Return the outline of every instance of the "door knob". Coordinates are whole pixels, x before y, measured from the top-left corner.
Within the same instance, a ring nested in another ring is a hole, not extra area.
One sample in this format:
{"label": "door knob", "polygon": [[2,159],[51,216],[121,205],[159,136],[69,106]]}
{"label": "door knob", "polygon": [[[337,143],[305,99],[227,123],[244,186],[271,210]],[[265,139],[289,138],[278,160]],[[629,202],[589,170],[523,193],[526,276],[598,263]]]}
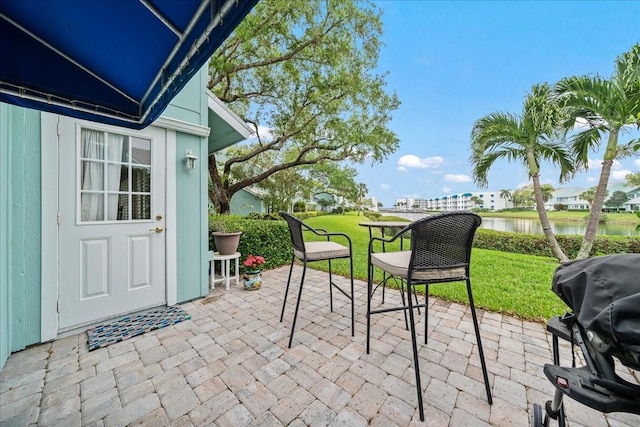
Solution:
{"label": "door knob", "polygon": [[148,231],[155,231],[157,233],[162,233],[164,229],[162,228],[164,227],[155,227],[157,228],[153,228]]}

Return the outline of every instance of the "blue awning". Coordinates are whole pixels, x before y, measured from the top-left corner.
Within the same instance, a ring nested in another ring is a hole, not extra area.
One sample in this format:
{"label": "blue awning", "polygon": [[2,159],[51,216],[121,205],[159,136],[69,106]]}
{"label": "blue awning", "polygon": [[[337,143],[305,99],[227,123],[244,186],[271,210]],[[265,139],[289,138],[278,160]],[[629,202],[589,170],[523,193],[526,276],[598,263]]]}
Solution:
{"label": "blue awning", "polygon": [[99,122],[140,129],[154,121],[194,74],[206,63],[214,52],[259,0],[0,0],[0,101],[31,108]]}

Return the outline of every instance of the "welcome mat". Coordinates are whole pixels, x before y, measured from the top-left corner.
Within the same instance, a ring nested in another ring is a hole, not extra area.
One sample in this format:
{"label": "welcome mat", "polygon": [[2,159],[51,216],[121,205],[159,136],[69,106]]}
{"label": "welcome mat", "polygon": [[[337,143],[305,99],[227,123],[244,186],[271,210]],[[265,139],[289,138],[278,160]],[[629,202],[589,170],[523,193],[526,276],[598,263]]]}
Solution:
{"label": "welcome mat", "polygon": [[192,317],[179,307],[172,306],[136,315],[126,316],[118,320],[106,323],[102,325],[88,330],[88,347],[89,351],[110,345],[153,330],[158,329],[190,319]]}

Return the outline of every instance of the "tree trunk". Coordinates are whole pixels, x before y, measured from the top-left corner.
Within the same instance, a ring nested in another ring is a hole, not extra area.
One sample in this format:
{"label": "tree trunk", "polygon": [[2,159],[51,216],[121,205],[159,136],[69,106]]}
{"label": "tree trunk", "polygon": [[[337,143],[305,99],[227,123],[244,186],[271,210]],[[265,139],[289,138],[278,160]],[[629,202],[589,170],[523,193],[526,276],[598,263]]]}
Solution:
{"label": "tree trunk", "polygon": [[586,230],[578,253],[576,256],[576,260],[588,258],[592,249],[602,212],[607,186],[609,179],[613,160],[604,160],[602,164],[602,168],[598,185],[596,191],[595,197],[591,208]]}
{"label": "tree trunk", "polygon": [[575,259],[584,259],[589,257],[595,238],[600,219],[612,166],[617,154],[617,145],[619,129],[610,130],[609,138],[604,156],[599,182],[595,194],[593,203],[591,209],[589,219],[579,252]]}
{"label": "tree trunk", "polygon": [[544,201],[539,179],[539,175],[535,173],[532,177],[536,207],[543,231],[553,253],[560,262],[564,263],[569,261],[569,259],[560,246],[552,230],[544,204]]}
{"label": "tree trunk", "polygon": [[215,155],[211,154],[208,159],[208,169],[212,185],[209,187],[208,192],[209,198],[217,213],[222,214],[230,214],[230,198],[221,179],[217,169]]}

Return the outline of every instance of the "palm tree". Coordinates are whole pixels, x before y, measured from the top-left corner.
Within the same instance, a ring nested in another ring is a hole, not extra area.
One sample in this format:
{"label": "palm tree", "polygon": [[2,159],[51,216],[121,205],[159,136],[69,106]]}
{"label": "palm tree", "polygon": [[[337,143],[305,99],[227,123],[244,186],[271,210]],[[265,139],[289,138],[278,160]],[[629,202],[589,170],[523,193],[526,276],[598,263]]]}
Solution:
{"label": "palm tree", "polygon": [[476,121],[471,134],[471,152],[470,161],[472,165],[475,182],[485,188],[488,184],[487,176],[492,165],[500,158],[524,164],[533,184],[536,207],[544,233],[555,256],[563,263],[569,260],[558,243],[550,225],[544,205],[544,199],[539,177],[540,171],[540,162],[544,160],[560,166],[560,182],[566,181],[573,176],[575,169],[568,153],[562,145],[561,137],[556,130],[561,120],[561,110],[551,96],[551,88],[546,84],[533,85],[531,93],[526,96],[521,117],[501,112],[493,113]]}
{"label": "palm tree", "polygon": [[[535,193],[534,189],[532,185],[528,185],[514,191],[512,195],[513,200],[516,207],[520,207],[527,208],[536,203],[535,198]],[[543,200],[544,202],[544,195]],[[541,188],[542,191],[542,185]]]}
{"label": "palm tree", "polygon": [[358,212],[358,216],[360,216],[360,211],[363,210],[363,205],[362,198],[368,193],[368,189],[365,183],[359,183],[356,185],[356,189],[358,197],[359,207]]}
{"label": "palm tree", "polygon": [[575,129],[576,119],[586,123],[587,127],[572,138],[572,152],[580,167],[586,168],[588,164],[588,153],[599,149],[604,133],[608,135],[600,176],[591,208],[591,213],[582,243],[576,259],[588,258],[592,248],[606,193],[612,166],[615,159],[632,156],[637,156],[640,149],[640,139],[635,139],[623,144],[619,143],[619,135],[626,130],[625,126],[634,125],[640,129],[640,54],[640,44],[635,44],[630,50],[617,58],[613,75],[609,80],[596,75],[575,76],[563,79],[556,84],[555,90],[560,100],[564,103],[568,118],[564,125],[566,131],[569,132]]}
{"label": "palm tree", "polygon": [[592,205],[595,198],[596,191],[596,187],[591,187],[583,192],[578,196],[582,199],[583,199],[589,203],[590,209]]}
{"label": "palm tree", "polygon": [[553,193],[556,189],[550,184],[542,184],[541,187],[542,194],[543,200],[545,203],[552,199],[553,197]]}
{"label": "palm tree", "polygon": [[483,199],[479,197],[474,195],[469,199],[474,203],[474,207],[476,207],[484,204],[484,200]]}
{"label": "palm tree", "polygon": [[511,190],[507,189],[502,189],[500,192],[500,197],[506,200],[511,201],[512,201],[512,194]]}

